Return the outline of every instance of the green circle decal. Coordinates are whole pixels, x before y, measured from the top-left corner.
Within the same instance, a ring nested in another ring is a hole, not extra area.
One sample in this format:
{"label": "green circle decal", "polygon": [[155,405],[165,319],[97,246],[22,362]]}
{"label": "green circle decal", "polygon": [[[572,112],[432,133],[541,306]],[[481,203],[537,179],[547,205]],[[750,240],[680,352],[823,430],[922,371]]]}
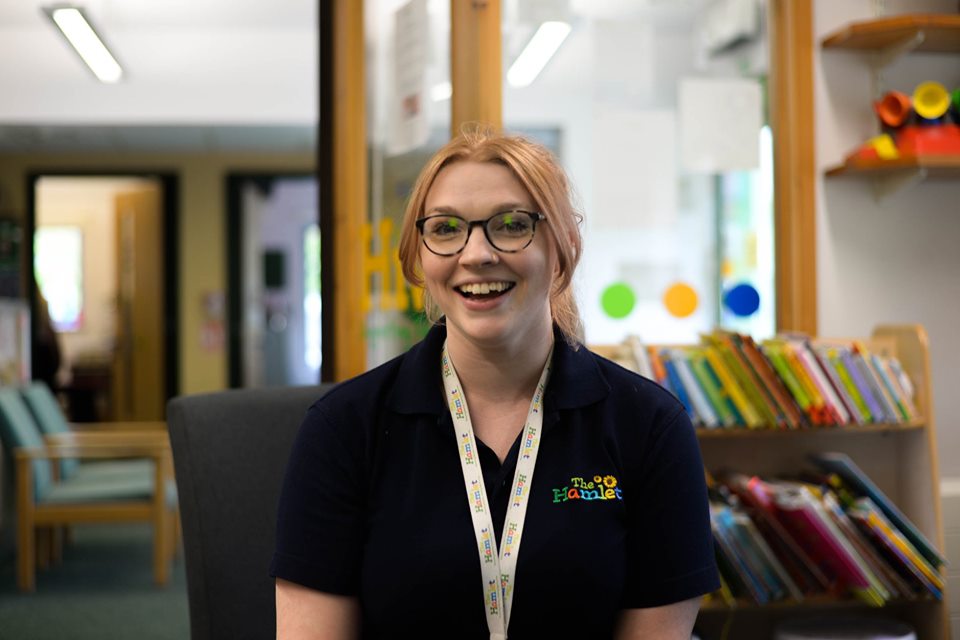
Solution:
{"label": "green circle decal", "polygon": [[635,305],[636,299],[634,292],[627,284],[621,283],[616,283],[607,287],[603,292],[601,296],[601,306],[604,312],[610,317],[616,319],[620,319],[626,317],[633,309]]}

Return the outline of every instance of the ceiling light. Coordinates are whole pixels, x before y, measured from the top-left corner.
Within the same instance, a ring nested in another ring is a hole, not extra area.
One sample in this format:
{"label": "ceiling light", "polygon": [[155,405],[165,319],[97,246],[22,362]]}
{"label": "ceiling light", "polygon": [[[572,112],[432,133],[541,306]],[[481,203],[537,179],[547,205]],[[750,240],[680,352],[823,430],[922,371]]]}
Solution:
{"label": "ceiling light", "polygon": [[549,21],[542,24],[509,69],[507,75],[507,82],[514,87],[525,87],[532,83],[561,45],[570,32],[572,27],[567,23],[556,21]]}
{"label": "ceiling light", "polygon": [[82,9],[78,7],[69,5],[54,5],[43,9],[85,63],[102,83],[114,83],[119,81],[123,75],[123,71],[113,54],[109,51],[86,17]]}

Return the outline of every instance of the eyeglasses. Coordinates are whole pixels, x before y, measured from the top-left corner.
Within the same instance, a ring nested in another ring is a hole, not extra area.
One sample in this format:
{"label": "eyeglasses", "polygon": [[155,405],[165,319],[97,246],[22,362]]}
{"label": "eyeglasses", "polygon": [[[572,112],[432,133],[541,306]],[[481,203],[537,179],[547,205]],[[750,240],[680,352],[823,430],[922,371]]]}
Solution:
{"label": "eyeglasses", "polygon": [[445,214],[429,216],[419,219],[415,223],[423,238],[424,243],[428,250],[437,255],[444,256],[456,255],[464,249],[473,228],[479,226],[483,228],[486,239],[498,251],[509,253],[519,252],[529,246],[533,240],[537,222],[545,220],[545,216],[540,213],[520,210],[513,210],[499,213],[484,220],[467,221],[458,216]]}

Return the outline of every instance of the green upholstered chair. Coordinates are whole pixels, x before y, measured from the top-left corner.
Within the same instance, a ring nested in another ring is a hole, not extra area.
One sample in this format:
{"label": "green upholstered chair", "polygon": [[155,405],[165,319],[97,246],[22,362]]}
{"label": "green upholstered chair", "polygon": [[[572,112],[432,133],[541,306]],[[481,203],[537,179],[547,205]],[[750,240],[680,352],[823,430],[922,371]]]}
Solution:
{"label": "green upholstered chair", "polygon": [[[15,512],[17,535],[17,584],[22,591],[32,591],[35,587],[37,532],[42,529],[87,522],[121,522],[142,521],[151,523],[154,529],[153,562],[155,583],[167,584],[174,545],[174,511],[176,507],[176,495],[171,473],[171,454],[166,434],[159,432],[151,434],[95,434],[93,439],[72,438],[68,441],[52,444],[46,441],[19,391],[12,388],[0,388],[0,436],[6,458],[4,468],[14,470]],[[56,479],[51,464],[72,458],[79,460],[81,469],[88,459],[137,458],[151,460],[153,472],[150,478],[76,473],[69,477]]]}
{"label": "green upholstered chair", "polygon": [[[36,381],[21,389],[21,393],[41,432],[47,443],[63,444],[78,437],[89,439],[89,436],[75,436],[76,431],[69,425],[56,398],[45,383],[41,381]],[[148,458],[132,459],[86,461],[82,464],[75,457],[59,461],[61,478],[71,478],[78,475],[89,479],[110,477],[122,482],[126,479],[135,479],[148,483],[152,481],[154,469],[153,461]],[[122,423],[122,428],[136,430],[136,423]]]}

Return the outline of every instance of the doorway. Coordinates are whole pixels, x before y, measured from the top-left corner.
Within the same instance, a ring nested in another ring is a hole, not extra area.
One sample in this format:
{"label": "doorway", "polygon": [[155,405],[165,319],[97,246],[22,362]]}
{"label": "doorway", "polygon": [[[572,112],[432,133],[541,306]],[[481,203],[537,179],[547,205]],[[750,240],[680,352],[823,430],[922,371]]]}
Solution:
{"label": "doorway", "polygon": [[59,396],[72,421],[163,420],[167,400],[178,391],[176,200],[178,182],[173,174],[111,172],[78,174],[64,171],[28,175],[28,199],[26,257],[35,277],[27,284],[32,316],[54,332],[60,362],[44,365],[52,355],[41,331],[35,329],[32,344],[35,378],[45,380]]}
{"label": "doorway", "polygon": [[327,347],[322,338],[325,312],[322,301],[321,262],[325,261],[321,247],[317,180],[313,173],[234,173],[227,176],[227,213],[229,382],[231,387],[262,387],[318,384]]}

